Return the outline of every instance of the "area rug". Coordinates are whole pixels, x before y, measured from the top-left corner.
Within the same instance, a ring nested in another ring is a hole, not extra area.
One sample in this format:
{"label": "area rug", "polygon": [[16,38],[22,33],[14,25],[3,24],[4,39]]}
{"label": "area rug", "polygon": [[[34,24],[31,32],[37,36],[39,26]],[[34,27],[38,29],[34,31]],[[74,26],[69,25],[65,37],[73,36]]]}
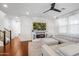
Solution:
{"label": "area rug", "polygon": [[31,56],[42,56],[41,46],[41,42],[39,41],[35,41],[33,42],[29,42],[28,49],[28,55]]}

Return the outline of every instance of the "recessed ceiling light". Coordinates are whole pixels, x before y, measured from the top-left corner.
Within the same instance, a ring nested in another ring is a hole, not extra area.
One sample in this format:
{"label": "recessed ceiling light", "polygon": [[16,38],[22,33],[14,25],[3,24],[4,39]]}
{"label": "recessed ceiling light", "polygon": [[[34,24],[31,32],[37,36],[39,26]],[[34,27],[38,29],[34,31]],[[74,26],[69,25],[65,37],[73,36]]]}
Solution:
{"label": "recessed ceiling light", "polygon": [[4,4],[3,7],[8,8],[8,5],[6,4]]}
{"label": "recessed ceiling light", "polygon": [[20,18],[16,16],[15,18]]}
{"label": "recessed ceiling light", "polygon": [[26,15],[29,15],[29,12],[26,12]]}

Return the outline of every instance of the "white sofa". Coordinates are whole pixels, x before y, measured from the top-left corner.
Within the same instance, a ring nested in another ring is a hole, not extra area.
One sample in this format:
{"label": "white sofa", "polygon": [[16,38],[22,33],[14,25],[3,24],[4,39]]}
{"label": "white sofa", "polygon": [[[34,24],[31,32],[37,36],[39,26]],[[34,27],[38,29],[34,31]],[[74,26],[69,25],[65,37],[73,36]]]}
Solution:
{"label": "white sofa", "polygon": [[44,56],[53,56],[51,55],[55,56],[58,56],[58,54],[50,48],[49,47],[49,46],[45,44],[46,45],[43,45],[41,50],[42,50],[43,57]]}
{"label": "white sofa", "polygon": [[59,43],[59,41],[55,39],[51,38],[43,38],[42,40],[43,44],[51,45],[55,45]]}
{"label": "white sofa", "polygon": [[79,43],[79,38],[73,37],[66,35],[55,35],[53,38],[61,42],[61,43],[70,42],[74,42]]}
{"label": "white sofa", "polygon": [[[50,38],[38,38],[40,39],[35,39],[31,42],[29,42],[29,49],[30,47],[29,51],[29,55],[32,56],[41,56],[42,54],[41,49],[44,44],[49,45],[47,46],[58,44],[58,41],[54,39]],[[32,52],[32,53],[31,54],[31,52]]]}
{"label": "white sofa", "polygon": [[59,43],[59,41],[55,39],[51,38],[41,38],[33,40],[33,42],[36,41],[41,41],[39,42],[43,45],[44,44],[51,45],[55,45]]}
{"label": "white sofa", "polygon": [[75,44],[76,43],[63,43],[65,44],[55,45],[49,46],[45,44],[45,45],[42,46],[42,52],[43,56],[79,56],[79,43]]}
{"label": "white sofa", "polygon": [[[71,55],[75,56],[73,55],[78,56],[79,56],[79,50],[78,52],[79,48],[79,38],[74,37],[66,35],[57,35],[53,36],[53,39],[55,39],[63,44],[57,44],[53,45],[55,44],[49,44],[51,45],[46,44],[42,46],[42,52],[44,56],[70,56],[68,55],[73,56]],[[52,41],[50,40],[49,40],[50,42]],[[48,42],[48,41],[47,40],[47,42]],[[61,52],[62,52],[62,53],[61,54]]]}

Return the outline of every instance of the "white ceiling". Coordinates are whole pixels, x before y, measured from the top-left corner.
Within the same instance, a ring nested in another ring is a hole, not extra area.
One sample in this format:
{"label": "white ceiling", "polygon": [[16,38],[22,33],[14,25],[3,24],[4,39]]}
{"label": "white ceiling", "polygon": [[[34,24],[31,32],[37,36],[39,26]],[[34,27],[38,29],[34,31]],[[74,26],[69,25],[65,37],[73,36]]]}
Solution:
{"label": "white ceiling", "polygon": [[[3,5],[4,4],[6,4],[4,3],[0,3],[0,10],[1,10],[7,14],[7,15],[18,16],[30,16],[34,17],[32,16],[37,17],[56,17],[60,15],[62,15],[68,13],[77,9],[79,9],[79,3],[56,3],[55,9],[56,8],[62,11],[61,13],[53,11],[49,11],[49,12],[43,14],[44,11],[48,10],[51,6],[49,5],[52,3],[6,3],[8,5],[8,8],[4,8]],[[26,12],[29,12],[29,15],[26,15]],[[64,10],[62,10],[62,8],[67,8]]]}

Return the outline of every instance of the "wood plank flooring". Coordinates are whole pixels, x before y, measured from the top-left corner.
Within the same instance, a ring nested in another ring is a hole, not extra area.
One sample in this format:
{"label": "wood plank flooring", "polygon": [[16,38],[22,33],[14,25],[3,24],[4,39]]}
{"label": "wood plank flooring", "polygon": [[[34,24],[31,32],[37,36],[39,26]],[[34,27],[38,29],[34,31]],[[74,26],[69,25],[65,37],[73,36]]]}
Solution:
{"label": "wood plank flooring", "polygon": [[11,43],[8,43],[5,47],[5,51],[2,47],[2,50],[0,47],[0,56],[28,56],[28,42],[26,41],[22,41],[24,42],[20,41],[20,38],[16,37],[13,39],[12,39]]}

